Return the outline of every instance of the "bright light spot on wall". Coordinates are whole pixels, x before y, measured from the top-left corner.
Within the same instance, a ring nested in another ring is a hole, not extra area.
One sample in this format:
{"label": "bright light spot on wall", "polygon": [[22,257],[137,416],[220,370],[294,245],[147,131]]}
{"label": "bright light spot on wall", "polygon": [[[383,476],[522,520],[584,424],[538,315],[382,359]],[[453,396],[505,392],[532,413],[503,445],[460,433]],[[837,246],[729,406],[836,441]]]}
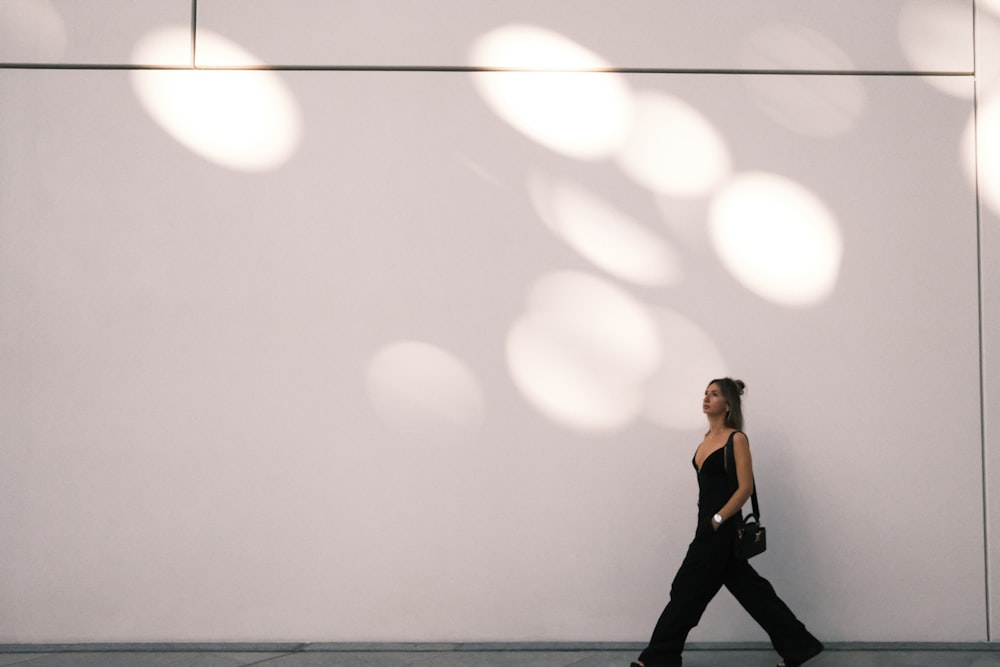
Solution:
{"label": "bright light spot on wall", "polygon": [[981,0],[975,4],[977,8],[976,33],[977,68],[975,78],[979,92],[991,91],[1000,81],[1000,0],[993,0],[985,5]]}
{"label": "bright light spot on wall", "polygon": [[[980,195],[984,204],[996,214],[1000,215],[1000,90],[980,103],[978,112],[978,134],[976,129],[976,116],[971,117],[967,125],[963,142],[965,171],[971,183],[976,183],[978,162],[978,183]],[[978,137],[978,148],[976,145],[977,133]]]}
{"label": "bright light spot on wall", "polygon": [[831,294],[838,279],[843,249],[840,231],[835,219],[823,202],[802,186],[784,177],[763,173],[748,173],[737,177],[719,192],[712,202],[709,213],[709,231],[712,244],[726,269],[747,288],[761,297],[784,306],[807,306],[820,302]]}
{"label": "bright light spot on wall", "polygon": [[[756,105],[773,120],[794,132],[809,136],[835,136],[845,134],[857,124],[866,106],[866,97],[862,83],[857,77],[829,76],[760,75],[740,78],[741,83],[750,90]],[[845,51],[820,32],[803,26],[785,24],[770,26],[754,31],[746,37],[742,46],[741,62],[747,69],[779,70],[788,68],[833,71],[852,71],[858,69]]]}
{"label": "bright light spot on wall", "polygon": [[376,412],[386,425],[399,434],[414,440],[469,435],[480,426],[484,418],[485,404],[481,388],[473,373],[463,363],[450,353],[435,346],[420,341],[402,341],[388,345],[377,352],[369,362],[367,373],[367,386],[369,398]]}
{"label": "bright light spot on wall", "polygon": [[852,130],[862,116],[867,103],[863,86],[859,78],[842,76],[802,76],[788,75],[772,76],[763,75],[741,78],[743,84],[751,91],[754,100],[761,110],[777,123],[798,134],[823,137],[843,135]]}
{"label": "bright light spot on wall", "polygon": [[706,195],[730,174],[731,161],[726,142],[718,130],[697,110],[678,98],[660,93],[647,92],[635,95],[636,115],[632,133],[617,156],[620,167],[639,184],[659,194],[683,197]]}
{"label": "bright light spot on wall", "polygon": [[544,415],[563,426],[590,433],[606,433],[625,427],[639,415],[643,406],[644,383],[659,368],[662,353],[655,323],[642,305],[626,293],[606,281],[582,273],[558,272],[543,277],[530,291],[526,312],[512,325],[507,342],[507,361],[514,383],[530,403]]}
{"label": "bright light spot on wall", "polygon": [[67,37],[65,23],[61,15],[49,0],[3,0],[0,4],[0,58],[8,62],[36,61],[57,61],[64,55],[67,44]]}
{"label": "bright light spot on wall", "polygon": [[[235,170],[257,172],[275,169],[285,163],[298,147],[301,139],[301,122],[299,110],[290,92],[275,73],[267,71],[135,70],[132,74],[132,83],[142,105],[158,124],[180,143],[207,160]],[[162,55],[176,52],[179,43],[190,44],[190,28],[165,28],[149,34],[138,43],[133,53],[133,63],[156,62]],[[205,30],[199,30],[198,48],[228,53],[230,61],[255,66],[258,62],[240,47],[220,36]]]}
{"label": "bright light spot on wall", "polygon": [[851,70],[856,69],[846,52],[822,33],[806,26],[793,24],[773,24],[751,31],[743,40],[740,49],[740,61],[745,69],[772,70],[794,69],[807,70]]}
{"label": "bright light spot on wall", "polygon": [[[912,0],[904,5],[900,12],[898,28],[900,44],[907,59],[916,71],[943,71],[970,72],[974,69],[973,58],[973,8],[971,3],[957,3],[944,0]],[[961,77],[941,76],[924,77],[926,82],[943,92],[965,98],[970,94],[969,82]]]}
{"label": "bright light spot on wall", "polygon": [[701,410],[701,402],[705,388],[711,379],[725,375],[727,366],[713,339],[695,323],[680,314],[668,309],[656,309],[652,313],[662,340],[663,362],[660,369],[648,383],[644,416],[658,426],[678,430],[694,429],[704,424],[704,416]]}
{"label": "bright light spot on wall", "polygon": [[474,85],[488,105],[509,124],[536,142],[552,150],[577,159],[599,159],[610,155],[624,140],[632,118],[631,94],[623,78],[615,73],[579,71],[543,71],[548,70],[582,70],[605,69],[609,65],[587,49],[556,33],[533,26],[511,25],[487,33],[474,44],[470,58],[473,66],[506,69],[531,69],[531,72],[478,72],[473,74]]}
{"label": "bright light spot on wall", "polygon": [[614,206],[581,187],[562,180],[554,181],[537,174],[529,183],[529,191],[539,215],[560,238],[595,265],[621,279],[644,286],[662,286],[676,283],[680,278],[679,257],[661,238]]}

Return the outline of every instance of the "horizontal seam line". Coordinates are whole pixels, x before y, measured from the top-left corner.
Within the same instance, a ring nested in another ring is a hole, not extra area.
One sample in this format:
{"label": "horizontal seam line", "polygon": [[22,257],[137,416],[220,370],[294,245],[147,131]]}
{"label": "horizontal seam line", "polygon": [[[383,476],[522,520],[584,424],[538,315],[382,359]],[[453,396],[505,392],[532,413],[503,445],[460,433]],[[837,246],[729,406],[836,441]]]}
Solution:
{"label": "horizontal seam line", "polygon": [[865,76],[869,77],[890,76],[919,77],[966,77],[976,75],[973,71],[852,70],[792,69],[678,68],[564,68],[558,69],[449,66],[327,65],[217,65],[213,66],[76,63],[0,63],[0,69],[57,70],[113,70],[186,71],[313,71],[410,72],[522,73],[680,74],[719,75],[790,75],[813,76]]}

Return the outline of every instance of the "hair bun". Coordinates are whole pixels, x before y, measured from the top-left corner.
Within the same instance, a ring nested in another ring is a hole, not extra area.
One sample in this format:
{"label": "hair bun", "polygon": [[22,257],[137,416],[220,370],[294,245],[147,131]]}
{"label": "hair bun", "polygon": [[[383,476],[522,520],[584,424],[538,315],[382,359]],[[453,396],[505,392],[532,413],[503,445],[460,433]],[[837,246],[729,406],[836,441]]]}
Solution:
{"label": "hair bun", "polygon": [[745,390],[746,386],[743,381],[738,379],[734,379],[733,382],[736,387],[738,391],[738,394],[742,396]]}

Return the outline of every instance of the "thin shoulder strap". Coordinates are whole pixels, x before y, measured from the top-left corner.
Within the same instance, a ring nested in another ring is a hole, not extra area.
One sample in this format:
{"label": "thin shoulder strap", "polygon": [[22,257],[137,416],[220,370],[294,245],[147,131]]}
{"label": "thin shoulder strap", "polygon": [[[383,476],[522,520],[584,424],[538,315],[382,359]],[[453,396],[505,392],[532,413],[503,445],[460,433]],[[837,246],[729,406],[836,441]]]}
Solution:
{"label": "thin shoulder strap", "polygon": [[[738,431],[734,431],[730,436],[724,448],[724,463],[730,485],[734,491],[739,488],[738,479],[736,468],[734,450],[734,436]],[[760,518],[760,514],[756,490],[755,480],[754,479],[751,497],[752,507],[752,513],[759,523]]]}

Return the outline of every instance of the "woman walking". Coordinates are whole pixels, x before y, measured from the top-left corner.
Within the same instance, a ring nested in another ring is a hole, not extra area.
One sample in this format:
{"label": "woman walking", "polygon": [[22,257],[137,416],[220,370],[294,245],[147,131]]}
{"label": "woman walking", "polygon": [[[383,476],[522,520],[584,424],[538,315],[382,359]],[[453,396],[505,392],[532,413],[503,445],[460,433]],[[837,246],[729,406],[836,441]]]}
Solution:
{"label": "woman walking", "polygon": [[[743,423],[741,399],[745,386],[743,381],[726,378],[713,380],[706,389],[703,404],[709,427],[693,458],[699,486],[698,521],[695,536],[672,583],[669,602],[656,624],[649,644],[631,667],[681,667],[681,655],[688,633],[697,625],[708,604],[722,586],[726,587],[767,633],[775,650],[785,659],[778,667],[797,667],[820,653],[824,648],[778,597],[771,584],[757,573],[746,560],[736,557],[734,550],[736,531],[743,521],[741,509],[753,492],[753,469],[748,439],[742,431]],[[735,459],[738,487],[734,491],[727,475],[724,450],[731,440]]]}

